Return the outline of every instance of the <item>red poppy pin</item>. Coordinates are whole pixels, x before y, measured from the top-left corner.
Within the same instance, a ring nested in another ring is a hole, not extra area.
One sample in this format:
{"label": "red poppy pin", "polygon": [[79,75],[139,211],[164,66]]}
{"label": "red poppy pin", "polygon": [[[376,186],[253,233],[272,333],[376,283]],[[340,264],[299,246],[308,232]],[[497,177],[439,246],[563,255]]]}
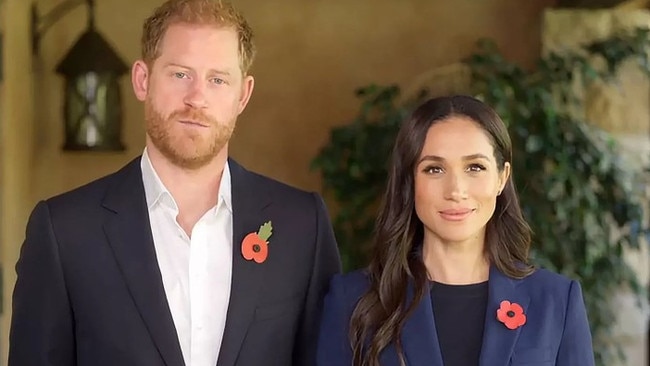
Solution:
{"label": "red poppy pin", "polygon": [[272,234],[272,225],[270,220],[261,226],[258,232],[251,232],[243,239],[241,248],[243,257],[247,260],[253,260],[257,263],[263,263],[266,259],[268,255],[268,240]]}
{"label": "red poppy pin", "polygon": [[515,303],[511,303],[508,301],[503,301],[500,303],[500,307],[497,311],[497,319],[505,325],[509,329],[513,330],[525,324],[526,322],[526,316],[524,313],[523,309],[519,304]]}

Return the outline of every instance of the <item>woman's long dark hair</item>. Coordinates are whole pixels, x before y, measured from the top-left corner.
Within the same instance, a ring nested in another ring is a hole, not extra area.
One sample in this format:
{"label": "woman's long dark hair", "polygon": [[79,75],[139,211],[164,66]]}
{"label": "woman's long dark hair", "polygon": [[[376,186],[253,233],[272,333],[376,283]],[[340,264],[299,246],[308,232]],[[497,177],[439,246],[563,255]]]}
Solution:
{"label": "woman's long dark hair", "polygon": [[[420,301],[427,290],[427,272],[418,252],[418,247],[423,239],[423,225],[415,213],[414,202],[414,178],[416,165],[422,150],[428,130],[434,124],[452,116],[462,116],[475,121],[486,133],[491,141],[499,170],[503,171],[505,162],[512,162],[512,145],[506,126],[494,110],[477,99],[467,96],[452,96],[431,99],[420,105],[402,125],[396,139],[389,171],[388,181],[375,231],[373,256],[367,270],[370,283],[370,287],[357,304],[351,318],[349,335],[352,349],[354,366],[379,366],[379,354],[391,343],[396,347],[401,363],[405,365],[400,337],[404,322]],[[492,265],[511,278],[522,278],[532,273],[533,269],[528,263],[528,254],[531,238],[531,230],[522,215],[511,175],[502,192],[497,198],[495,213],[487,223],[485,240],[487,257]],[[406,292],[410,281],[414,286],[414,295],[407,304]]]}

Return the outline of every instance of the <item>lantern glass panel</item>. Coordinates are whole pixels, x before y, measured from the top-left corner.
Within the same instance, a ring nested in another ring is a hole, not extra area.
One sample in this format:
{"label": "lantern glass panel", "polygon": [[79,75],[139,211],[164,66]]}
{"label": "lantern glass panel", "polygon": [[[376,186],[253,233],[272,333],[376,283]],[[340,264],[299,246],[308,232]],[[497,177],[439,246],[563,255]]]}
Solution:
{"label": "lantern glass panel", "polygon": [[120,91],[116,74],[108,72],[99,73],[93,72],[88,72],[66,79],[66,100],[64,104],[65,132],[65,150],[112,150],[119,151],[125,149],[120,139],[121,134]]}

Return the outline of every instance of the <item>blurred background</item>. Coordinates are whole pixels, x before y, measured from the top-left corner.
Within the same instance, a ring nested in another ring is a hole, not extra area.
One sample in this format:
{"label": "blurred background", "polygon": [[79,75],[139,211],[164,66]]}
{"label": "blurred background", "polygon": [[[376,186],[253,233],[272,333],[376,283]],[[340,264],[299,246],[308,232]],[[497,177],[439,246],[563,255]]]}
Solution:
{"label": "blurred background", "polygon": [[[257,82],[250,104],[239,120],[231,146],[231,156],[250,169],[325,196],[336,230],[346,269],[363,266],[379,195],[383,187],[387,158],[398,123],[422,97],[454,93],[473,94],[494,105],[509,125],[515,146],[515,174],[525,210],[536,233],[533,257],[540,264],[582,281],[600,365],[648,366],[648,290],[650,262],[647,234],[650,190],[650,35],[650,1],[576,0],[277,0],[271,1],[233,0],[254,28],[258,54],[252,70]],[[2,267],[2,310],[0,328],[0,363],[5,365],[15,264],[24,235],[26,219],[37,201],[73,188],[114,171],[141,153],[144,146],[143,106],[133,97],[128,69],[140,55],[141,23],[162,0],[0,0],[0,263]],[[87,32],[90,9],[97,33]]]}

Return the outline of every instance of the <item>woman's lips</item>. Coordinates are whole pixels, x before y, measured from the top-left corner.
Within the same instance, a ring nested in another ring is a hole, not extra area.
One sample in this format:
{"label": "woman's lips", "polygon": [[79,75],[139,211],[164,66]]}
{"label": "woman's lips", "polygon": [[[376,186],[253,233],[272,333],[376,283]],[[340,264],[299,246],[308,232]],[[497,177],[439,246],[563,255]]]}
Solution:
{"label": "woman's lips", "polygon": [[461,221],[465,219],[469,216],[474,212],[474,209],[466,209],[462,208],[464,209],[451,209],[439,211],[440,216],[444,219],[448,221]]}

